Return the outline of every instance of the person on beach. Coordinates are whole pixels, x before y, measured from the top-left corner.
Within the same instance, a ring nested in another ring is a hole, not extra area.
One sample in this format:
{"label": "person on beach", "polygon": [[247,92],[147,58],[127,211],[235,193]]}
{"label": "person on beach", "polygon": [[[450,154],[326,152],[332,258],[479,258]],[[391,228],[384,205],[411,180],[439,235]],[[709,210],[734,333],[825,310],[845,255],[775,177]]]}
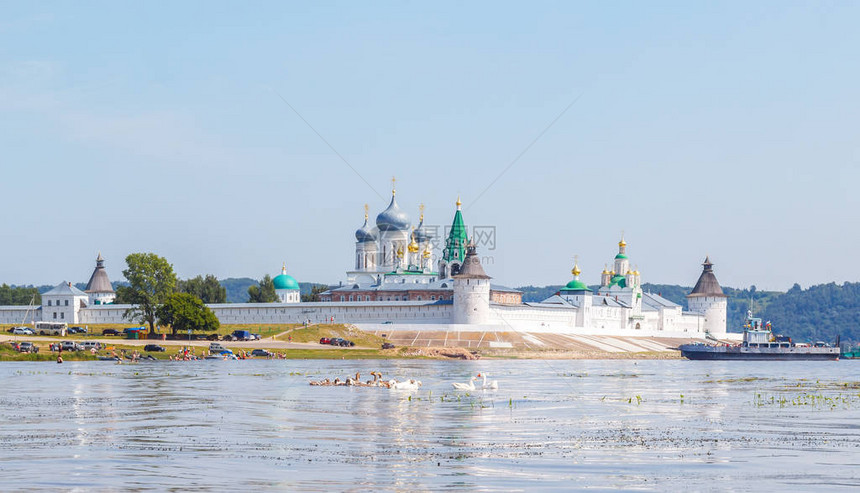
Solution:
{"label": "person on beach", "polygon": [[58,354],[57,359],[57,363],[59,364],[63,363],[63,361],[62,356]]}

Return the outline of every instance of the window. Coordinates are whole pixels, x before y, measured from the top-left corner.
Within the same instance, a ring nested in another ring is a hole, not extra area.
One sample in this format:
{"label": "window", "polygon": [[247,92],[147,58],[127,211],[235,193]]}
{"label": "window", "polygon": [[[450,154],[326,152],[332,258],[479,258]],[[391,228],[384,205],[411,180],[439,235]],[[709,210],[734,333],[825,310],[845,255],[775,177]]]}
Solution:
{"label": "window", "polygon": [[349,299],[350,303],[351,302],[353,301],[353,297],[351,294],[348,299]]}
{"label": "window", "polygon": [[431,295],[430,299],[435,301],[436,297],[435,295]]}
{"label": "window", "polygon": [[345,298],[342,294],[340,297],[340,301],[342,302],[345,301]]}
{"label": "window", "polygon": [[420,300],[418,301],[422,300],[422,298],[419,294],[419,296],[417,296],[417,300]]}
{"label": "window", "polygon": [[47,305],[48,306],[52,306],[52,300],[48,300]]}
{"label": "window", "polygon": [[64,319],[64,314],[62,311],[60,314],[60,318],[63,319]]}
{"label": "window", "polygon": [[56,319],[57,317],[57,312],[53,312],[53,318]]}
{"label": "window", "polygon": [[370,301],[370,296],[368,295],[365,296],[365,301]]}
{"label": "window", "polygon": [[65,306],[69,306],[69,300],[65,300]]}

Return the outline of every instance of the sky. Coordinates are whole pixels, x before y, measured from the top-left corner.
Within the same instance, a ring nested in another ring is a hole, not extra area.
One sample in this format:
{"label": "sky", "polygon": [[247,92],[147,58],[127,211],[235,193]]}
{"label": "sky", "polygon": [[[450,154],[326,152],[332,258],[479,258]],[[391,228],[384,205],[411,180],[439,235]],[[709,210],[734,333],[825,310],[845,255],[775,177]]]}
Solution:
{"label": "sky", "polygon": [[857,185],[860,181],[860,39],[858,2],[259,2],[1,2],[0,7],[0,225],[0,282],[37,285],[87,281],[100,251],[112,280],[119,280],[128,253],[152,251],[168,259],[180,276],[257,277],[279,273],[282,262],[298,281],[337,283],[354,264],[354,231],[362,225],[365,202],[372,218],[387,206],[394,175],[398,202],[416,223],[419,203],[425,203],[427,224],[449,226],[460,195],[466,224],[495,232],[495,243],[479,245],[487,273],[502,285],[566,284],[576,255],[586,283],[598,283],[601,269],[613,259],[623,230],[631,260],[645,282],[693,285],[708,254],[723,286],[784,290],[792,286],[860,280]]}

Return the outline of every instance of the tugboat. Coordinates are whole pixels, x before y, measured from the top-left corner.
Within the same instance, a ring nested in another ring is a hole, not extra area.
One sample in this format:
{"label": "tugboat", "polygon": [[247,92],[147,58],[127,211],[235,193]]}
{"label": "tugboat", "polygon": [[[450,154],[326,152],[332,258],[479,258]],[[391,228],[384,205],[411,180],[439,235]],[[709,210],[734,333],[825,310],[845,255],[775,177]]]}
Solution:
{"label": "tugboat", "polygon": [[700,343],[679,345],[682,356],[692,360],[838,360],[840,355],[839,342],[834,346],[821,342],[813,344],[794,343],[789,336],[774,335],[770,322],[763,325],[761,319],[753,317],[749,310],[746,324],[744,325],[743,342],[735,345],[723,344],[708,344]]}

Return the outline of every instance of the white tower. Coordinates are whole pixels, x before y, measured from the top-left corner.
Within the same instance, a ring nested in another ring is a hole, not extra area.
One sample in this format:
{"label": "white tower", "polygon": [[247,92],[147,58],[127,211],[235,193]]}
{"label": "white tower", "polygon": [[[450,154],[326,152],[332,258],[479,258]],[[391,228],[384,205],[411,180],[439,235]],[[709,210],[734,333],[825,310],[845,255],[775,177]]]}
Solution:
{"label": "white tower", "polygon": [[713,272],[713,265],[707,256],[703,264],[703,271],[691,293],[687,297],[690,311],[698,314],[703,315],[702,329],[717,338],[725,336],[727,331],[727,297],[723,292]]}
{"label": "white tower", "polygon": [[626,247],[627,245],[622,232],[622,238],[618,244],[619,248],[619,253],[615,256],[614,263],[614,271],[616,275],[627,276],[630,270],[629,265],[629,259],[626,253]]}
{"label": "white tower", "polygon": [[489,322],[490,285],[490,276],[486,275],[476,251],[474,243],[469,242],[466,255],[459,273],[453,277],[453,324],[485,324]]}
{"label": "white tower", "polygon": [[356,243],[355,271],[364,272],[375,272],[378,258],[378,250],[377,245],[378,233],[368,225],[368,205],[365,203],[365,220],[363,226],[355,231]]}
{"label": "white tower", "polygon": [[379,233],[378,265],[384,270],[389,271],[405,270],[408,266],[407,248],[410,237],[410,221],[408,215],[400,209],[395,199],[396,193],[394,186],[396,180],[392,179],[392,197],[389,206],[377,216],[376,223]]}

